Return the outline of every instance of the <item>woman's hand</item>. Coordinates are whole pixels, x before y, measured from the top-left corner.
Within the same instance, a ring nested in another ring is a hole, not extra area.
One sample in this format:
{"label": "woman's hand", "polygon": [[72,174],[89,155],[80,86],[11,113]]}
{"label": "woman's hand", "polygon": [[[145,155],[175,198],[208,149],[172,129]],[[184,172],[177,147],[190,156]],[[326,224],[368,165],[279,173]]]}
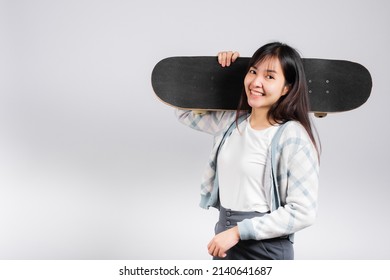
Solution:
{"label": "woman's hand", "polygon": [[209,242],[208,246],[208,250],[209,254],[215,257],[219,257],[222,258],[226,257],[226,251],[227,251],[239,242],[239,234],[238,227],[236,226],[232,228],[222,232],[214,236],[214,238]]}
{"label": "woman's hand", "polygon": [[240,54],[237,52],[229,51],[225,51],[223,52],[219,52],[218,55],[218,60],[219,64],[223,67],[227,66],[227,67],[231,65],[231,63],[232,63],[238,58]]}

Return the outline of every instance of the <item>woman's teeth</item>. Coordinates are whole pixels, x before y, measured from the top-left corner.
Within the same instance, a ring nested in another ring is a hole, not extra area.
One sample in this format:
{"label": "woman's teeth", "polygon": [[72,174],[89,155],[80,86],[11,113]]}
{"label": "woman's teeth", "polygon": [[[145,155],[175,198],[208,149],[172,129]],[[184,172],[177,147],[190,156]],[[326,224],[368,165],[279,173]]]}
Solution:
{"label": "woman's teeth", "polygon": [[253,91],[251,91],[251,94],[257,96],[263,96],[266,94],[262,93]]}

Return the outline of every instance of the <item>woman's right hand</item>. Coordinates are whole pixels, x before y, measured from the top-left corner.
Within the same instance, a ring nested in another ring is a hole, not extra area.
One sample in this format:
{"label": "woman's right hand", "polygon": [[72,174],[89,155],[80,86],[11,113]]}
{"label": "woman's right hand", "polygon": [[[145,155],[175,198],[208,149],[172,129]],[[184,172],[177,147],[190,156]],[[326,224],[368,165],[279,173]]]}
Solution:
{"label": "woman's right hand", "polygon": [[233,63],[238,58],[240,54],[238,52],[234,51],[223,51],[218,53],[218,61],[221,66],[224,67],[226,66],[227,67],[231,65],[231,63]]}

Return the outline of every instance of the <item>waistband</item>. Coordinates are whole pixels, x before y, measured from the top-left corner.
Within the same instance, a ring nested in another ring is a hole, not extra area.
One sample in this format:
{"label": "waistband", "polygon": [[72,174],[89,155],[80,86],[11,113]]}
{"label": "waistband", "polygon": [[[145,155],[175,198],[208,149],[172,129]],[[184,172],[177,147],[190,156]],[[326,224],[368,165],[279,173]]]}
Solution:
{"label": "waistband", "polygon": [[[269,212],[263,213],[252,211],[239,211],[223,208],[225,207],[220,206],[219,215],[219,220],[217,224],[216,223],[215,232],[216,234],[226,230],[233,227],[237,225],[237,223],[242,221],[245,219],[249,219],[257,217],[261,217],[265,215],[271,213]],[[287,235],[285,236],[277,237],[271,239],[276,239],[280,238],[282,239],[289,238],[290,241],[293,242],[293,236],[291,235]]]}
{"label": "waistband", "polygon": [[220,206],[219,216],[219,220],[220,226],[226,226],[226,228],[230,228],[237,225],[237,223],[242,221],[245,219],[251,219],[251,218],[264,216],[264,215],[268,213],[263,213],[252,211],[237,211],[229,209],[223,208],[225,207]]}

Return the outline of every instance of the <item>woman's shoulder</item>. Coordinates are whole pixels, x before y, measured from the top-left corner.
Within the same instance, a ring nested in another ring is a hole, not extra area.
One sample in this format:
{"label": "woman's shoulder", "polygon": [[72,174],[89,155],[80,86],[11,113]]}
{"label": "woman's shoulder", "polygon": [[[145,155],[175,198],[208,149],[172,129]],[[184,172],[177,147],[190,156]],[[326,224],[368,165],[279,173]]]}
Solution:
{"label": "woman's shoulder", "polygon": [[288,121],[284,124],[286,126],[286,130],[294,131],[295,130],[300,130],[304,129],[303,125],[298,121],[292,120]]}
{"label": "woman's shoulder", "polygon": [[281,136],[281,141],[286,142],[284,141],[289,141],[289,142],[298,144],[299,145],[306,144],[311,142],[310,138],[306,130],[303,125],[299,122],[297,121],[291,120],[282,125],[286,127],[284,127],[284,130]]}
{"label": "woman's shoulder", "polygon": [[[305,128],[300,122],[296,121],[290,121],[284,124],[285,128],[281,135],[279,143],[280,150],[282,155],[289,160],[296,158],[300,160],[304,160],[309,159],[314,165],[318,165],[319,161],[318,153],[315,144],[311,139],[308,133]],[[299,154],[298,158],[296,156]]]}

